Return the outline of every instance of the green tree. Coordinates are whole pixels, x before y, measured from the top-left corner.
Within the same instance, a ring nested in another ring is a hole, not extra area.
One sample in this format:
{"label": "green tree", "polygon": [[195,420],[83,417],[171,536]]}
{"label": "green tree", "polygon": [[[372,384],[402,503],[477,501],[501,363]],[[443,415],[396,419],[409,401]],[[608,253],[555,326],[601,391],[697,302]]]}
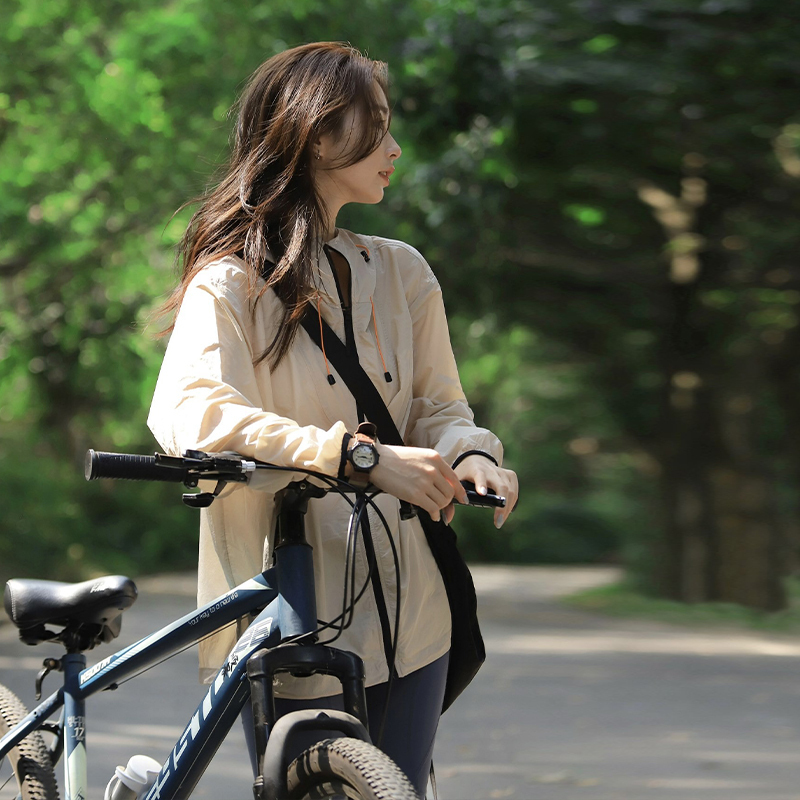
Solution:
{"label": "green tree", "polygon": [[414,185],[419,234],[428,230],[436,260],[456,259],[460,268],[445,274],[453,294],[472,309],[502,309],[502,320],[541,332],[565,345],[589,370],[587,389],[600,395],[646,472],[655,473],[662,500],[654,521],[661,529],[653,558],[661,591],[684,600],[730,600],[764,608],[780,608],[796,517],[797,456],[788,432],[796,431],[798,269],[795,257],[798,234],[798,125],[794,99],[800,86],[795,49],[797,24],[777,2],[755,1],[587,3],[487,3],[439,7],[424,36],[407,44],[402,102],[413,118],[415,164],[425,176]]}
{"label": "green tree", "polygon": [[[163,348],[152,336],[163,320],[145,329],[159,303],[173,284],[173,249],[190,212],[173,213],[202,190],[226,154],[230,124],[226,115],[245,77],[267,57],[301,41],[361,36],[365,46],[401,33],[406,11],[386,8],[353,25],[344,2],[339,4],[340,31],[335,31],[328,18],[337,8],[314,0],[216,4],[191,0],[165,4],[144,0],[128,3],[45,0],[37,3],[9,3],[0,8],[0,174],[3,235],[0,246],[0,480],[10,492],[0,520],[3,568],[70,575],[118,564],[126,550],[139,570],[193,564],[196,518],[175,505],[175,491],[156,487],[84,485],[81,466],[86,447],[146,452],[154,447],[144,423]],[[33,536],[49,546],[27,558],[18,545]]]}
{"label": "green tree", "polygon": [[143,513],[151,534],[139,566],[156,569],[168,558],[193,563],[194,518],[187,512],[159,524],[159,510],[174,503],[174,492],[152,487],[85,487],[78,470],[85,446],[145,451],[153,447],[143,423],[162,351],[142,327],[173,280],[171,250],[188,216],[171,214],[204,186],[227,150],[228,110],[244,77],[269,54],[314,39],[347,39],[393,66],[396,131],[404,150],[399,179],[380,208],[348,209],[349,225],[412,241],[424,251],[443,283],[464,378],[480,419],[501,431],[527,491],[515,518],[492,539],[477,515],[462,514],[466,545],[482,558],[601,558],[624,545],[650,564],[659,591],[686,600],[721,599],[772,609],[783,603],[780,581],[796,548],[798,459],[796,452],[800,281],[796,262],[800,125],[794,110],[799,68],[794,52],[798,25],[775,0],[629,0],[623,3],[501,0],[318,2],[154,2],[110,3],[44,0],[0,8],[0,208],[4,233],[0,242],[0,480],[13,491],[2,516],[1,556],[17,557],[15,544],[35,531],[55,548],[35,566],[75,571],[110,562],[139,539]]}

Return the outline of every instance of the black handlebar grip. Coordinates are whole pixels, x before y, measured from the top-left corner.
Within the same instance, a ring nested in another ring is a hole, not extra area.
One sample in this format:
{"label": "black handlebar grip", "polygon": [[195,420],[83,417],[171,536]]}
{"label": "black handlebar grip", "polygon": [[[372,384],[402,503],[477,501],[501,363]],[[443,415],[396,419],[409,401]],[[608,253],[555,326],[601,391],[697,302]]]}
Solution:
{"label": "black handlebar grip", "polygon": [[501,496],[496,495],[492,492],[488,492],[484,495],[479,494],[476,490],[475,484],[471,481],[467,480],[462,480],[461,482],[467,494],[468,504],[475,507],[504,508],[506,504],[506,498]]}
{"label": "black handlebar grip", "polygon": [[149,456],[100,452],[91,449],[86,452],[85,467],[85,477],[87,481],[102,478],[155,481],[179,483],[184,482],[188,469],[157,464],[154,456]]}

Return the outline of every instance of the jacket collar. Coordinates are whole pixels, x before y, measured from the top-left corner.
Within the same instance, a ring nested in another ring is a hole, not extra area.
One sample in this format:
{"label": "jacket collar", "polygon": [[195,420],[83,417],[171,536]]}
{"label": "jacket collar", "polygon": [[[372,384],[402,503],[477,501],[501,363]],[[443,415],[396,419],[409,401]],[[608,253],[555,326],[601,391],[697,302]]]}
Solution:
{"label": "jacket collar", "polygon": [[[340,253],[349,262],[351,273],[351,300],[354,329],[364,330],[370,325],[372,312],[372,299],[376,284],[375,256],[362,238],[342,229],[337,229],[336,235],[323,245]],[[318,258],[318,286],[323,304],[339,307],[339,297],[331,267],[322,247],[320,247]]]}

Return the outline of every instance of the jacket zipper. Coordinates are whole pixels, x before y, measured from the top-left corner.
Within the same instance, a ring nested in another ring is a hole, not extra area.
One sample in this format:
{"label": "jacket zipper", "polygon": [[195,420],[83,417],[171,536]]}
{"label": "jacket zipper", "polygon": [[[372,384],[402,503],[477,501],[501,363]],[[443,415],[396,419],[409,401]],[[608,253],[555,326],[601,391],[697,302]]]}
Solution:
{"label": "jacket zipper", "polygon": [[[362,527],[364,543],[368,564],[374,564],[371,579],[372,587],[381,627],[384,651],[387,665],[391,673],[396,673],[393,657],[392,637],[388,612],[380,578],[376,554],[367,512],[362,517]],[[355,340],[352,316],[352,276],[351,280],[351,306],[346,306],[334,262],[327,247],[324,247],[325,253],[329,263],[336,287],[343,315],[345,334],[345,344],[349,355],[358,360],[358,354]],[[363,411],[358,407],[358,416],[359,422],[364,420]],[[342,254],[336,251],[341,257],[346,259]]]}

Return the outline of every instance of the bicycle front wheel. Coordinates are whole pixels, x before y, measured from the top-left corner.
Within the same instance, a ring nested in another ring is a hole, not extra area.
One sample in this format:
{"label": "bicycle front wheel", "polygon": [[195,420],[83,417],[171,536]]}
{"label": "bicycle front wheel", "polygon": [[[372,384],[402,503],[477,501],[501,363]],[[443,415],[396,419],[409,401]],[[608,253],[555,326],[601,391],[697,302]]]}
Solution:
{"label": "bicycle front wheel", "polygon": [[[4,759],[0,759],[0,799],[13,798],[20,800],[58,800],[58,789],[53,767],[41,733],[34,732],[21,741]],[[23,703],[9,690],[0,684],[0,738],[28,714]]]}
{"label": "bicycle front wheel", "polygon": [[386,754],[367,742],[351,738],[335,738],[321,741],[304,752],[289,765],[288,778],[289,795],[292,800],[420,800],[418,795],[405,774]]}

